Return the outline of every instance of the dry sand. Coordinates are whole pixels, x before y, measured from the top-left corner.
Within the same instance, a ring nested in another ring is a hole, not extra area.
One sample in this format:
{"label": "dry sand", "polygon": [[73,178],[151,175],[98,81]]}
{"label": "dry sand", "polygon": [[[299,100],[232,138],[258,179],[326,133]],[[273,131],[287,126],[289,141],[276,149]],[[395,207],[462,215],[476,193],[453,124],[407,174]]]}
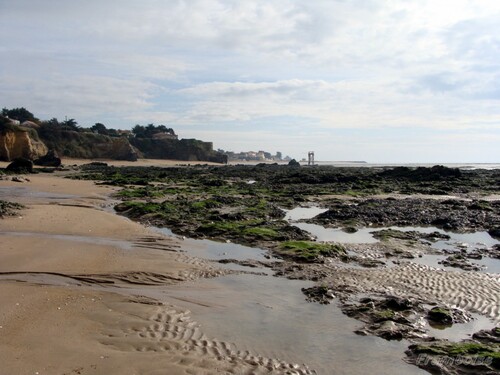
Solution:
{"label": "dry sand", "polygon": [[212,277],[223,273],[207,262],[182,254],[182,241],[167,237],[106,210],[108,197],[114,190],[109,187],[97,186],[93,182],[69,180],[56,175],[29,175],[30,181],[24,183],[0,180],[1,199],[23,203],[26,207],[15,216],[0,220],[0,375],[23,374],[152,374],[284,373],[291,370],[296,374],[308,372],[282,362],[239,352],[232,345],[205,337],[188,311],[144,297],[135,295],[140,288],[166,286],[201,277]]}

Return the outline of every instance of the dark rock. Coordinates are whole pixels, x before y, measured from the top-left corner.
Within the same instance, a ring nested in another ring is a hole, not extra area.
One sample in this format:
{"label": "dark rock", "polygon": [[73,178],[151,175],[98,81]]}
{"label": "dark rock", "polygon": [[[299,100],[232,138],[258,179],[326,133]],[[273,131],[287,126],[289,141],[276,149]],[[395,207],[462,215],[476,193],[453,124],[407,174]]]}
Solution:
{"label": "dark rock", "polygon": [[293,159],[289,161],[288,165],[294,167],[300,167],[300,163],[298,162],[294,159]]}
{"label": "dark rock", "polygon": [[392,297],[388,297],[382,304],[382,307],[396,311],[402,311],[409,310],[415,307],[416,303],[410,299],[406,298],[391,296]]}
{"label": "dark rock", "polygon": [[453,317],[451,311],[448,309],[440,307],[433,307],[428,313],[427,318],[428,320],[441,325],[452,325],[453,323]]}
{"label": "dark rock", "polygon": [[473,334],[472,338],[483,343],[493,343],[500,344],[500,327],[496,327],[490,330],[482,330],[478,332]]}
{"label": "dark rock", "polygon": [[[466,202],[459,201],[448,204],[444,204],[438,200],[413,198],[395,200],[377,199],[358,199],[354,201],[334,200],[329,204],[329,210],[320,214],[306,222],[335,227],[352,226],[354,222],[358,226],[386,227],[395,226],[436,226],[447,230],[460,231],[475,231],[493,229],[492,234],[497,233],[493,230],[499,226],[494,223],[500,222],[500,202],[488,202],[490,209],[480,211],[469,209]],[[436,232],[430,234],[395,231],[381,231],[376,235],[385,238],[395,238],[405,240],[415,239],[432,241],[447,239],[447,235]]]}
{"label": "dark rock", "polygon": [[43,156],[35,160],[34,163],[36,165],[42,166],[59,167],[61,164],[61,158],[60,158],[55,150],[49,150],[46,155]]}
{"label": "dark rock", "polygon": [[317,302],[323,304],[329,304],[335,297],[335,296],[332,290],[325,286],[315,286],[308,288],[302,288],[302,292],[307,296],[307,301],[312,302]]}
{"label": "dark rock", "polygon": [[497,227],[489,230],[488,232],[490,236],[499,240],[500,240],[500,228],[498,227]]}
{"label": "dark rock", "polygon": [[449,267],[459,268],[468,271],[479,271],[483,269],[483,267],[477,264],[469,262],[467,259],[468,257],[474,258],[474,254],[469,255],[465,253],[466,254],[453,254],[449,256],[444,260],[437,262],[443,265]]}
{"label": "dark rock", "polygon": [[18,159],[14,159],[7,167],[6,170],[10,172],[19,173],[32,173],[33,171],[33,163],[31,160],[23,158],[16,158]]}

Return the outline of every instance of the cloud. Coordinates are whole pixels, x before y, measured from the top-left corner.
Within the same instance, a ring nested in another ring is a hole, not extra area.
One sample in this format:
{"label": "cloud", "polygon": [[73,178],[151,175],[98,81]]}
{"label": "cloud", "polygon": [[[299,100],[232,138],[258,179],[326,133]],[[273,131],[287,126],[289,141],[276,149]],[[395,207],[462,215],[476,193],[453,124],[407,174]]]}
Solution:
{"label": "cloud", "polygon": [[144,110],[152,106],[148,101],[158,88],[150,83],[139,81],[123,80],[106,77],[92,76],[81,76],[69,78],[55,74],[49,77],[33,79],[34,78],[25,79],[17,77],[0,76],[0,85],[2,89],[0,96],[0,100],[6,107],[15,107],[24,106],[38,114],[42,118],[67,115],[71,117],[91,117],[110,114],[119,115],[127,114],[132,108],[136,110],[140,109]]}
{"label": "cloud", "polygon": [[351,143],[364,131],[366,142],[375,142],[365,150],[384,152],[387,145],[375,134],[389,135],[400,129],[406,132],[398,141],[410,145],[410,137],[417,131],[431,135],[439,131],[470,131],[487,138],[500,124],[500,64],[500,2],[493,0],[456,0],[452,2],[429,0],[390,1],[374,0],[317,0],[313,1],[275,0],[178,0],[110,1],[19,0],[0,2],[0,31],[2,38],[0,67],[1,101],[4,106],[26,106],[43,118],[67,114],[86,122],[105,115],[117,126],[138,122],[167,123],[193,133],[245,131],[254,142],[259,143],[258,133],[249,133],[254,127],[274,140],[284,139],[298,147],[286,126],[292,124],[294,131],[302,128],[339,144],[348,140],[334,137],[340,131],[351,131]]}

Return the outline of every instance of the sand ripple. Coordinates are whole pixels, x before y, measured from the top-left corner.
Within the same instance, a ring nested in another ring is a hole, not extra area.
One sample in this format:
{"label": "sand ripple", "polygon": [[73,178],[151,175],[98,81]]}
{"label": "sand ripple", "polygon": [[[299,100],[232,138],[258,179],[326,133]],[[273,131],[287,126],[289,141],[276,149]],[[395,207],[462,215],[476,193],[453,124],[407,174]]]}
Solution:
{"label": "sand ripple", "polygon": [[349,285],[364,290],[368,290],[376,292],[388,292],[401,296],[416,296],[424,299],[459,307],[471,312],[482,314],[500,323],[500,276],[495,274],[455,271],[447,271],[413,263],[408,263],[395,268],[373,269],[351,269],[341,268],[336,271],[331,281],[338,285]]}
{"label": "sand ripple", "polygon": [[189,366],[191,373],[201,373],[195,369],[206,371],[210,367],[209,360],[218,362],[217,368],[225,373],[234,374],[289,374],[306,375],[315,373],[304,365],[290,364],[280,360],[267,358],[253,354],[247,351],[240,351],[233,344],[208,338],[201,330],[199,324],[192,320],[188,310],[179,310],[174,306],[156,306],[152,315],[134,323],[121,326],[122,332],[114,332],[100,341],[104,344],[113,346],[123,350],[134,352],[163,352],[173,354],[172,360],[177,364]]}

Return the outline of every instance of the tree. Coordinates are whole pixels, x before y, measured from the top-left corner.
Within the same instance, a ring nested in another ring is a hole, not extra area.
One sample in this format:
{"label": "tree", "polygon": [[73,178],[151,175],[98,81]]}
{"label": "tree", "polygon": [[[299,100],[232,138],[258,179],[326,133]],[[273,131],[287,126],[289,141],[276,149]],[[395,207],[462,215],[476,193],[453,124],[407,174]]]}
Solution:
{"label": "tree", "polygon": [[15,108],[8,110],[10,109],[4,108],[2,110],[2,115],[11,119],[17,120],[21,123],[25,122],[26,121],[31,121],[36,123],[40,123],[40,120],[37,118],[29,111],[23,107],[19,107],[21,108]]}
{"label": "tree", "polygon": [[108,134],[108,130],[104,124],[100,123],[96,123],[89,129],[92,129],[90,130],[99,134],[103,134],[106,135]]}
{"label": "tree", "polygon": [[132,128],[132,130],[133,134],[137,137],[140,138],[144,138],[145,136],[145,127],[138,124]]}
{"label": "tree", "polygon": [[67,130],[79,131],[79,127],[77,122],[75,119],[71,118],[66,120],[61,123],[61,126]]}
{"label": "tree", "polygon": [[167,133],[172,135],[176,135],[173,129],[172,128],[168,128],[164,125],[160,125],[156,126],[151,123],[145,126],[137,125],[136,124],[132,130],[132,131],[136,137],[141,138],[152,138],[154,134],[161,133]]}

